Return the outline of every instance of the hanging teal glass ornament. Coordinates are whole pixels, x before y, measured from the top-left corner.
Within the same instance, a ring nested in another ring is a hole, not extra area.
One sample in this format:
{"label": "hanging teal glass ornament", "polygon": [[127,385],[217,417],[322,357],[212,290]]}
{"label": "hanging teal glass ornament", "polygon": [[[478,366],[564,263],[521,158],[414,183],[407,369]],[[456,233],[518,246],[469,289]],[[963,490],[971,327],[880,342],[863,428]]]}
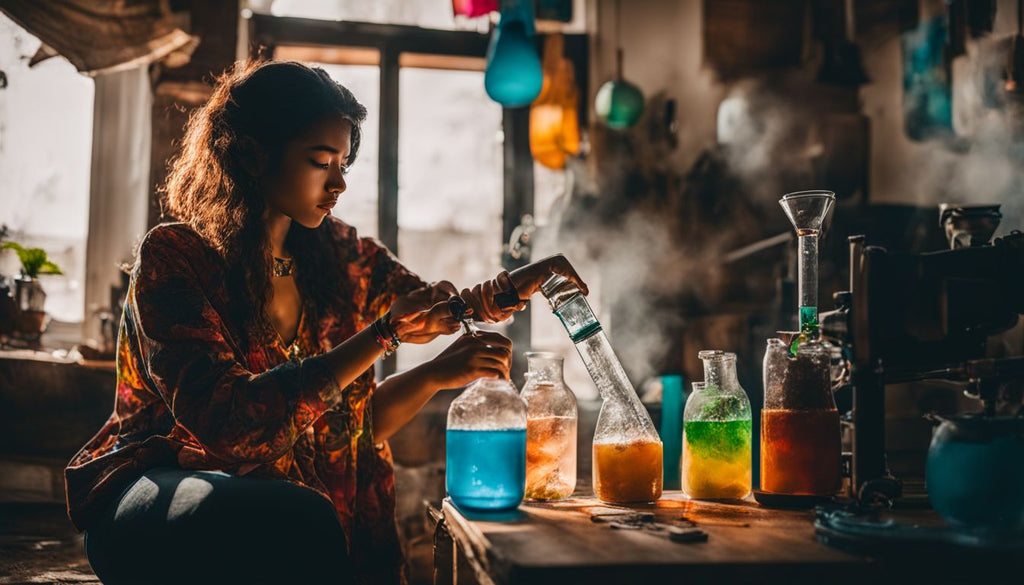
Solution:
{"label": "hanging teal glass ornament", "polygon": [[502,4],[500,20],[489,42],[484,82],[486,92],[491,99],[508,108],[527,106],[539,95],[543,82],[542,68],[534,40],[535,29],[532,2],[528,0],[504,0]]}
{"label": "hanging teal glass ornament", "polygon": [[617,51],[617,61],[616,78],[602,85],[595,98],[595,113],[605,124],[614,129],[625,129],[633,126],[640,118],[644,110],[644,97],[639,88],[623,79],[622,70],[623,52],[620,47]]}

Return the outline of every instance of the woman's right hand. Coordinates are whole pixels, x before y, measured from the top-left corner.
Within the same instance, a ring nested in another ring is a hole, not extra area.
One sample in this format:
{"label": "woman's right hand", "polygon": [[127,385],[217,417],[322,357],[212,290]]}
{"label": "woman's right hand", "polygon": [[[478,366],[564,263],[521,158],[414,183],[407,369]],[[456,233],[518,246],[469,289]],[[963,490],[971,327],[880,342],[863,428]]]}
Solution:
{"label": "woman's right hand", "polygon": [[439,388],[460,388],[480,378],[499,378],[508,379],[512,356],[512,341],[501,334],[489,331],[481,331],[474,335],[466,334],[461,336],[436,357],[425,365],[429,368]]}

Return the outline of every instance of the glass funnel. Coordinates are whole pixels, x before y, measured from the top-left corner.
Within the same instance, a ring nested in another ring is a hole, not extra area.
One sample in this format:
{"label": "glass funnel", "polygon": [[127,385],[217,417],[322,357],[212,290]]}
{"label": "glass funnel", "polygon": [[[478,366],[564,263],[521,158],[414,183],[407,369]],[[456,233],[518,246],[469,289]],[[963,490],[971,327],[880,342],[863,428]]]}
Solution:
{"label": "glass funnel", "polygon": [[572,282],[555,274],[542,284],[541,290],[573,341],[603,400],[593,439],[593,480],[595,493],[600,500],[608,502],[644,502],[657,500],[661,496],[663,477],[663,445],[652,420],[644,408],[584,295]]}
{"label": "glass funnel", "polygon": [[782,197],[780,204],[794,227],[799,238],[798,273],[800,338],[805,339],[816,337],[818,332],[818,238],[829,211],[835,200],[835,194],[830,191],[804,191],[788,194]]}
{"label": "glass funnel", "polygon": [[528,370],[521,396],[527,406],[527,427],[526,498],[540,500],[559,500],[569,497],[575,489],[576,477],[577,421],[577,406],[575,397],[563,381],[563,358],[551,352],[527,352]]}

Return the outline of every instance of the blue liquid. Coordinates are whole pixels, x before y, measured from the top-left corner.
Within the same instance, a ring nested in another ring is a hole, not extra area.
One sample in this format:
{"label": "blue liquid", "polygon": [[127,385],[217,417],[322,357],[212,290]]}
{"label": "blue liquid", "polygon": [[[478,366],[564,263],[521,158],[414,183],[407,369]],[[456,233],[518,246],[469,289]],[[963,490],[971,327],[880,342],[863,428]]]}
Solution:
{"label": "blue liquid", "polygon": [[927,457],[926,479],[929,498],[935,510],[946,519],[956,524],[989,528],[1019,530],[1024,528],[1024,441],[1011,436],[996,439],[988,443],[975,443],[950,440],[933,442]]}
{"label": "blue liquid", "polygon": [[524,498],[526,470],[526,429],[492,430],[448,430],[446,434],[446,489],[453,502],[460,507],[479,510],[499,510],[516,508]]}

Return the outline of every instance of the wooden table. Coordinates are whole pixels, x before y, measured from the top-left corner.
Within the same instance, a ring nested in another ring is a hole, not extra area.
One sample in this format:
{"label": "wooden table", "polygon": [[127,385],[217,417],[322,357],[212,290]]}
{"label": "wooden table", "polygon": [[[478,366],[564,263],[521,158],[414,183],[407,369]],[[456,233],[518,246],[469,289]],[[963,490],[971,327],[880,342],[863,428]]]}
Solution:
{"label": "wooden table", "polygon": [[814,583],[818,585],[945,582],[1024,582],[1021,577],[1001,578],[1020,564],[1009,559],[1004,567],[975,567],[941,560],[874,558],[842,552],[816,541],[812,511],[770,510],[751,500],[732,504],[691,501],[678,492],[668,492],[656,505],[632,506],[632,510],[654,512],[657,522],[670,524],[689,519],[709,535],[707,543],[672,543],[665,534],[647,530],[621,530],[590,520],[593,513],[609,506],[587,496],[553,504],[524,503],[514,512],[501,515],[476,514],[459,510],[448,500],[432,512],[435,523],[434,582],[440,584],[518,585],[623,583],[643,585],[713,583],[717,585],[736,583]]}

